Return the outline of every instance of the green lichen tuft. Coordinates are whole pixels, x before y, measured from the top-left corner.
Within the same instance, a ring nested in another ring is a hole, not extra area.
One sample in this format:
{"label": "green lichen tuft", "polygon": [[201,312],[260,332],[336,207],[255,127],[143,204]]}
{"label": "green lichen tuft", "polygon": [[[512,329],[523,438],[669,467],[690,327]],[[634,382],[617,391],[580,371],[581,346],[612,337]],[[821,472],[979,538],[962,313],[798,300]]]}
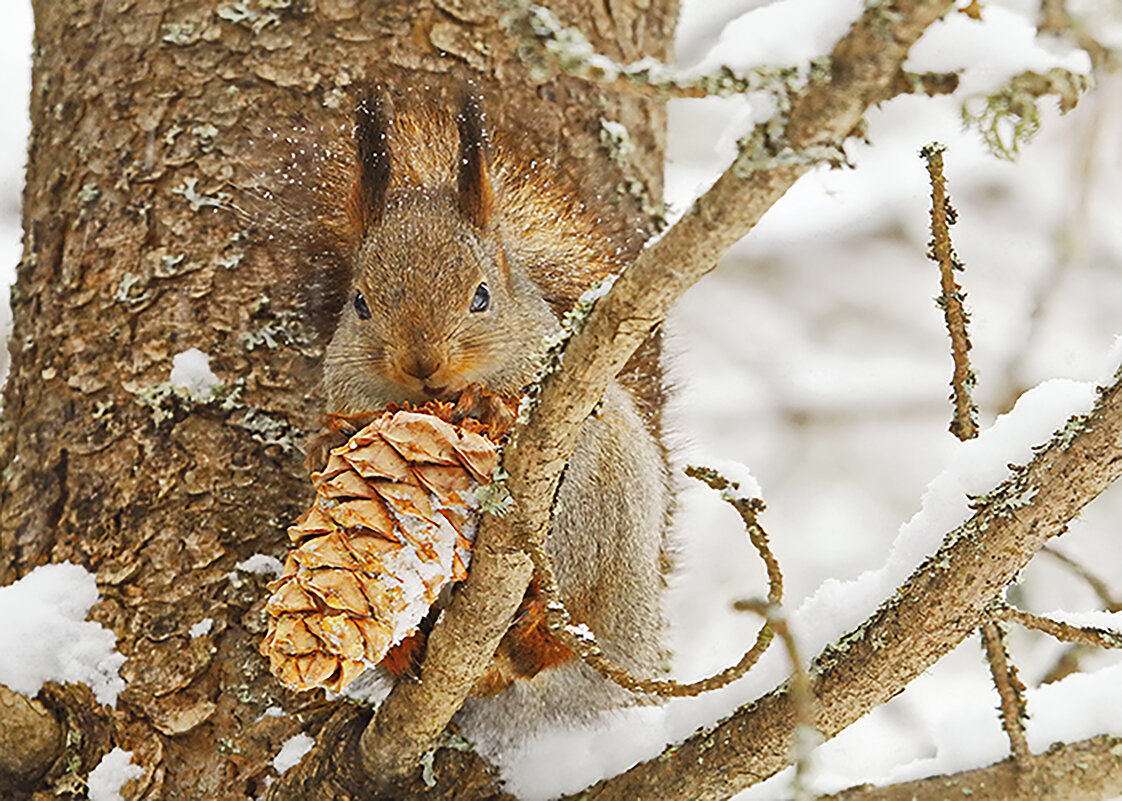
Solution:
{"label": "green lichen tuft", "polygon": [[1032,71],[1026,71],[1014,77],[998,91],[990,95],[968,98],[963,104],[961,111],[964,126],[978,131],[993,155],[1006,160],[1013,160],[1019,155],[1021,148],[1038,133],[1041,123],[1041,114],[1038,102],[1046,95],[1056,95],[1061,113],[1066,113],[1076,106],[1082,93],[1091,86],[1088,76],[1054,67],[1043,75]]}

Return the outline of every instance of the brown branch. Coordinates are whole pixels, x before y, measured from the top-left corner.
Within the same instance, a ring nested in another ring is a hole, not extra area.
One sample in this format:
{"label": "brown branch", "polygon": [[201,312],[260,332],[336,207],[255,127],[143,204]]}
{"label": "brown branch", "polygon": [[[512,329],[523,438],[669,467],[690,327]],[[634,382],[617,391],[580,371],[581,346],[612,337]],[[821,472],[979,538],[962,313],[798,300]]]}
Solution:
{"label": "brown branch", "polygon": [[1091,627],[1079,627],[1020,610],[1006,604],[1001,604],[994,610],[994,615],[1003,620],[1017,623],[1029,629],[1045,633],[1061,641],[1109,649],[1122,648],[1122,634],[1113,631]]}
{"label": "brown branch", "polygon": [[995,687],[1000,697],[1000,708],[1002,726],[1010,742],[1012,758],[1022,770],[1030,766],[1032,756],[1025,734],[1025,722],[1028,716],[1024,694],[1026,688],[1019,678],[1015,667],[1009,658],[1006,646],[1006,633],[1000,624],[990,621],[980,627],[981,638]]}
{"label": "brown branch", "polygon": [[507,4],[515,7],[515,11],[506,17],[505,24],[513,36],[522,42],[519,54],[528,71],[542,75],[561,73],[598,85],[616,94],[636,94],[664,100],[668,98],[701,98],[767,90],[788,92],[800,75],[795,67],[762,66],[737,73],[726,66],[709,75],[687,75],[671,66],[647,59],[631,64],[622,64],[602,53],[596,52],[584,33],[577,28],[563,24],[551,10],[528,0],[508,0]]}
{"label": "brown branch", "polygon": [[930,97],[941,95],[951,94],[957,90],[959,83],[959,77],[957,73],[936,73],[930,72],[916,73],[900,70],[891,83],[885,96],[885,100],[904,94],[920,94]]}
{"label": "brown branch", "polygon": [[549,528],[551,498],[574,446],[577,432],[615,375],[685,290],[713,268],[720,256],[752,229],[764,213],[814,162],[815,152],[832,151],[857,126],[868,106],[883,96],[911,47],[925,29],[952,7],[952,0],[900,0],[870,5],[832,52],[830,74],[810,83],[794,97],[786,115],[757,131],[743,154],[663,237],[646,249],[599,302],[565,348],[564,367],[544,378],[537,406],[505,452],[506,486],[515,504],[502,519],[487,515],[480,526],[471,574],[433,630],[419,683],[399,682],[362,738],[364,764],[372,778],[397,776],[415,766],[465,698],[486,665],[529,580],[529,559],[517,549],[521,538],[541,537]]}
{"label": "brown branch", "polygon": [[967,329],[970,317],[963,307],[964,294],[954,278],[954,271],[964,269],[951,243],[949,228],[956,220],[956,213],[946,192],[942,155],[945,149],[941,144],[933,143],[921,149],[921,155],[927,162],[932,191],[931,230],[928,257],[940,265],[941,293],[936,303],[943,312],[950,337],[954,367],[951,384],[954,415],[949,430],[961,440],[977,437],[977,408],[972,399],[976,378],[969,359],[971,344]]}
{"label": "brown branch", "polygon": [[1122,793],[1122,760],[1118,756],[1122,738],[1103,735],[1074,743],[1053,745],[1047,752],[1035,758],[1039,770],[1031,775],[1024,774],[1012,760],[1005,760],[988,767],[881,787],[865,785],[822,797],[817,801],[945,801],[949,799],[968,799],[975,801],[1099,801]]}
{"label": "brown branch", "polygon": [[62,751],[61,728],[55,717],[40,703],[0,685],[0,789],[11,794],[21,787],[26,788],[45,773]]}
{"label": "brown branch", "polygon": [[742,600],[735,603],[735,608],[755,612],[767,621],[784,644],[793,671],[788,681],[789,691],[797,722],[794,733],[792,747],[792,760],[795,766],[795,774],[792,781],[792,789],[795,801],[814,797],[807,786],[810,770],[811,754],[822,739],[816,725],[816,705],[809,674],[804,666],[801,654],[781,607],[776,604],[757,600]]}
{"label": "brown branch", "polygon": [[[818,729],[829,738],[896,694],[992,616],[992,604],[1050,538],[1063,532],[1072,517],[1122,475],[1122,382],[1116,382],[1102,392],[1093,412],[1075,418],[1023,468],[1017,470],[985,499],[972,517],[945,537],[943,544],[865,623],[824,650],[813,662],[812,683],[819,707]],[[788,765],[790,736],[797,720],[789,690],[779,688],[734,712],[716,727],[697,734],[657,758],[641,764],[580,794],[582,799],[724,799],[768,777]]]}

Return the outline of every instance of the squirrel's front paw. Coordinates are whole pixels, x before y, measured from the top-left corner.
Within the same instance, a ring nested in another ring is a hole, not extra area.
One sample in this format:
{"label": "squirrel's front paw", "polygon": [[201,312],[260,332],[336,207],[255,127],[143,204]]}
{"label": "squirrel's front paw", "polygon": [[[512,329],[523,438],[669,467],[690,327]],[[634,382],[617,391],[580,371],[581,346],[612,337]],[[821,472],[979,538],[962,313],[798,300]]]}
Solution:
{"label": "squirrel's front paw", "polygon": [[472,383],[465,388],[454,407],[452,422],[457,424],[468,418],[472,418],[499,431],[505,432],[512,427],[516,419],[516,401],[485,390],[481,384]]}
{"label": "squirrel's front paw", "polygon": [[309,437],[305,443],[305,468],[310,473],[322,471],[325,467],[331,450],[347,442],[352,436],[371,422],[379,413],[371,411],[353,415],[325,414],[322,419],[323,430]]}

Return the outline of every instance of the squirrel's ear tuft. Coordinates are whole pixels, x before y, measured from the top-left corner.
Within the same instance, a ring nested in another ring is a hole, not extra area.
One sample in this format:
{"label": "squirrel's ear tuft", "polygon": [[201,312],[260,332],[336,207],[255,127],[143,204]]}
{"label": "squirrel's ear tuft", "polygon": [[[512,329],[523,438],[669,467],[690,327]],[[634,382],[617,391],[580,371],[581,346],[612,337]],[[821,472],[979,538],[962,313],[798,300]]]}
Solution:
{"label": "squirrel's ear tuft", "polygon": [[355,142],[358,167],[358,174],[353,195],[352,216],[360,234],[364,234],[369,226],[379,218],[384,208],[386,192],[391,178],[391,159],[389,145],[389,134],[392,123],[392,107],[376,86],[359,103],[355,112]]}
{"label": "squirrel's ear tuft", "polygon": [[466,219],[480,229],[489,227],[494,209],[495,199],[488,166],[489,146],[480,97],[469,88],[465,93],[461,109],[457,119],[460,137],[460,153],[458,183],[458,199],[461,212]]}

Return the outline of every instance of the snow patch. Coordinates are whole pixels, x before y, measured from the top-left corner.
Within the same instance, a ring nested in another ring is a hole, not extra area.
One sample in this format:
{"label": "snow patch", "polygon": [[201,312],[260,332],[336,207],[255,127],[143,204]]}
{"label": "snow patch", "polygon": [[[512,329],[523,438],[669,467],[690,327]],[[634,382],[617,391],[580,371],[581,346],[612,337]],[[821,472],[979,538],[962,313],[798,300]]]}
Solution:
{"label": "snow patch", "polygon": [[1091,69],[1090,59],[1086,52],[1065,45],[1059,40],[1037,36],[1034,22],[1022,15],[993,4],[986,4],[982,10],[982,20],[975,20],[963,14],[949,14],[931,27],[910,50],[905,69],[917,72],[959,72],[960,82],[956,94],[961,97],[994,92],[1016,75],[1028,70],[1044,73],[1055,67],[1081,74],[1089,74]]}
{"label": "snow patch", "polygon": [[283,570],[283,565],[281,561],[275,557],[263,554],[255,554],[235,565],[237,569],[248,573],[268,575],[279,575]]}
{"label": "snow patch", "polygon": [[144,774],[143,768],[131,763],[132,753],[115,747],[103,757],[98,764],[90,773],[88,779],[88,801],[123,801],[119,790],[127,781],[141,778]]}
{"label": "snow patch", "polygon": [[204,619],[195,624],[190,627],[189,632],[191,637],[195,638],[206,635],[212,630],[214,621],[210,618],[204,618]]}
{"label": "snow patch", "polygon": [[287,740],[272,761],[273,766],[280,775],[300,762],[303,757],[310,751],[314,744],[314,739],[304,733],[299,733]]}
{"label": "snow patch", "polygon": [[28,697],[36,696],[45,681],[86,683],[100,703],[113,705],[126,684],[117,674],[126,657],[115,652],[116,635],[99,624],[84,620],[90,608],[99,598],[95,575],[75,564],[62,563],[40,566],[18,581],[0,589],[0,618],[6,622],[0,630],[0,683]]}
{"label": "snow patch", "polygon": [[210,397],[214,389],[223,383],[211,370],[209,364],[211,357],[197,348],[191,348],[174,356],[170,380],[171,384],[186,391],[191,398],[198,400],[205,400]]}

